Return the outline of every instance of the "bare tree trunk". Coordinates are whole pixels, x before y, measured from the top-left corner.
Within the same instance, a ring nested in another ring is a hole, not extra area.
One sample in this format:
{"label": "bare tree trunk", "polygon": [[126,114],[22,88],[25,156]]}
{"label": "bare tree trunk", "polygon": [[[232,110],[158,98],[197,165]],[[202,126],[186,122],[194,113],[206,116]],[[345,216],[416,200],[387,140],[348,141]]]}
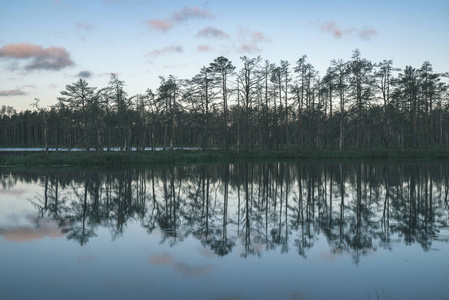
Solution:
{"label": "bare tree trunk", "polygon": [[97,146],[96,148],[97,152],[102,151],[101,146],[101,138],[100,131],[98,123],[98,121],[94,123],[96,123],[96,134]]}
{"label": "bare tree trunk", "polygon": [[127,152],[131,152],[131,145],[132,131],[131,124],[128,124],[127,129],[126,146],[126,148]]}
{"label": "bare tree trunk", "polygon": [[238,98],[237,113],[237,149],[239,152],[240,146],[240,96],[239,85],[239,81],[237,78],[237,94]]}
{"label": "bare tree trunk", "polygon": [[[44,141],[45,151],[47,155],[49,150],[48,143],[47,128],[47,124],[46,117],[44,114],[43,122],[44,126],[43,131]],[[45,112],[42,113],[45,114]]]}
{"label": "bare tree trunk", "polygon": [[342,151],[343,147],[344,131],[343,123],[344,113],[345,112],[341,111],[340,120],[340,131],[339,146],[339,150]]}
{"label": "bare tree trunk", "polygon": [[[172,115],[172,127],[170,141],[170,150],[173,150],[173,141],[175,133],[175,127],[176,117],[174,105],[173,104]],[[175,104],[175,103],[176,102],[172,103]]]}

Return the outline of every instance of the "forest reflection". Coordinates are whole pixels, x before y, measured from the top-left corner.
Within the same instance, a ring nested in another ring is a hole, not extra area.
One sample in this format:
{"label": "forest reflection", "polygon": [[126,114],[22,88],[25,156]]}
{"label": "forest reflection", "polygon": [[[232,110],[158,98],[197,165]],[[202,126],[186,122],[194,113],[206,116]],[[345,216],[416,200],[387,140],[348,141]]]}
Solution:
{"label": "forest reflection", "polygon": [[162,242],[174,246],[189,237],[197,238],[202,245],[221,257],[236,249],[242,257],[262,255],[264,251],[278,250],[282,253],[294,251],[305,258],[320,238],[325,238],[334,255],[349,253],[356,264],[363,256],[380,248],[393,249],[394,245],[419,243],[424,251],[429,251],[434,241],[448,242],[449,194],[449,166],[445,164],[415,164],[405,163],[385,164],[363,163],[329,163],[277,162],[271,163],[220,164],[173,167],[162,169],[137,169],[109,172],[71,170],[19,171],[1,171],[0,176],[2,187],[13,187],[18,181],[38,185],[42,188],[37,196],[31,200],[36,210],[35,219],[36,227],[44,220],[52,219],[68,239],[84,245],[94,238],[99,227],[108,228],[114,240],[126,233],[126,225],[130,222],[138,222],[150,234],[159,233]]}

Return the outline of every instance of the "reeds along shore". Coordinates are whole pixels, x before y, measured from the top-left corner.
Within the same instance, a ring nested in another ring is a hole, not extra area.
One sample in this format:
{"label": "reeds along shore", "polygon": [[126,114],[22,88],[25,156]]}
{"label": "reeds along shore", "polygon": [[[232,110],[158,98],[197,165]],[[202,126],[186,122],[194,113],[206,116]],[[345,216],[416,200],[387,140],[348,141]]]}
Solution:
{"label": "reeds along shore", "polygon": [[396,160],[400,159],[407,160],[413,159],[414,160],[449,160],[449,152],[444,150],[409,150],[405,151],[399,150],[374,149],[361,151],[354,150],[342,151],[317,151],[313,150],[307,151],[260,151],[254,150],[250,151],[240,150],[242,151],[231,150],[227,151],[221,150],[196,151],[188,150],[158,151],[136,151],[128,153],[124,152],[86,152],[64,153],[35,153],[24,155],[22,154],[10,155],[4,153],[0,154],[0,164],[4,166],[30,166],[51,165],[84,166],[125,167],[130,166],[134,167],[148,165],[148,166],[178,164],[207,163],[232,162],[273,160],[293,159],[298,160],[355,160],[359,159],[380,160]]}

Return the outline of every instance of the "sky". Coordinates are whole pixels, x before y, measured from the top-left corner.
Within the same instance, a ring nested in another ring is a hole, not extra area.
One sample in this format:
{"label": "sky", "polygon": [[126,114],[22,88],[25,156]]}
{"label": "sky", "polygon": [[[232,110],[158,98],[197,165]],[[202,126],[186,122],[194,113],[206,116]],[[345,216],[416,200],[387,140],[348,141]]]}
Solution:
{"label": "sky", "polygon": [[130,96],[145,92],[148,88],[156,91],[160,81],[159,76],[173,75],[181,79],[190,79],[219,56],[226,56],[238,69],[242,66],[240,57],[261,57],[277,64],[286,59],[293,68],[298,59],[307,54],[307,59],[323,77],[332,59],[350,60],[353,50],[359,49],[363,57],[373,62],[393,59],[394,67],[403,68],[408,65],[419,68],[425,60],[431,63],[435,72],[449,72],[449,0],[276,0],[220,0],[201,1],[189,0],[89,0],[0,0],[0,105],[12,106],[18,111],[30,109],[35,98],[39,98],[42,107],[53,105],[65,86],[84,78],[91,86],[99,88],[107,86],[112,72],[125,82],[125,90]]}

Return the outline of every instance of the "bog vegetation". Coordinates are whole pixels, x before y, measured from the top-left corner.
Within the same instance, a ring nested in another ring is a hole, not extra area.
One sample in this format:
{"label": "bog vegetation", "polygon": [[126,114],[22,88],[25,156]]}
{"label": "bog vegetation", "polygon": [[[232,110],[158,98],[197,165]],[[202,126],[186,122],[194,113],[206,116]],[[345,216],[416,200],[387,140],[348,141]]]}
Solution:
{"label": "bog vegetation", "polygon": [[116,74],[112,74],[106,87],[101,88],[91,87],[83,77],[66,87],[51,107],[40,107],[39,99],[35,99],[33,109],[17,112],[11,107],[2,107],[0,114],[0,146],[41,147],[47,148],[76,147],[99,151],[116,147],[123,151],[157,146],[166,149],[189,146],[200,147],[205,150],[211,147],[219,147],[224,149],[345,150],[381,148],[388,149],[447,149],[449,144],[449,113],[448,74],[435,73],[430,63],[425,61],[419,69],[407,65],[404,69],[396,68],[391,60],[374,63],[362,57],[356,48],[350,61],[332,60],[325,76],[320,76],[304,55],[293,64],[281,60],[279,66],[260,57],[253,58],[241,57],[240,69],[236,68],[230,60],[221,56],[203,68],[192,79],[180,79],[173,75],[160,78],[160,86],[154,91],[148,88],[145,93],[131,96],[125,90],[126,85]]}

